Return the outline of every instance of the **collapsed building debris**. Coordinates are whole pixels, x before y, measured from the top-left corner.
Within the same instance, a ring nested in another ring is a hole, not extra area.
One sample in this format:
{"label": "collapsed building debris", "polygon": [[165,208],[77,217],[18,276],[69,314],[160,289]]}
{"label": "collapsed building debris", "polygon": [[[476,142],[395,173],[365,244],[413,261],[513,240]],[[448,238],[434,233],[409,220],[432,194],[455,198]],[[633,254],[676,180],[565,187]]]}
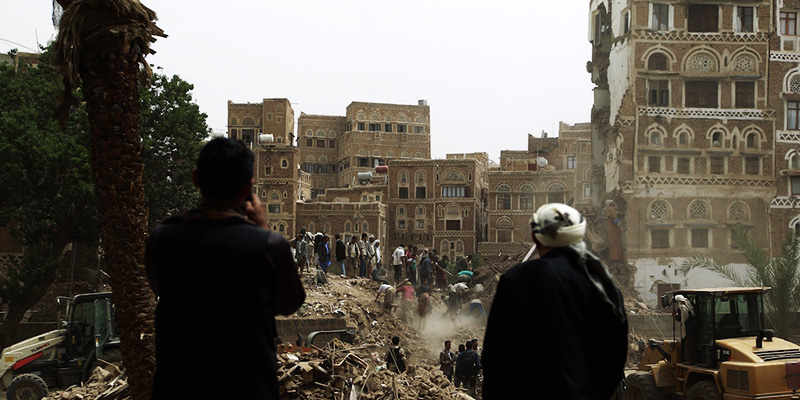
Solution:
{"label": "collapsed building debris", "polygon": [[90,399],[99,400],[129,400],[131,397],[128,389],[127,376],[120,363],[106,363],[105,365],[96,367],[87,381],[81,386],[74,386],[62,391],[51,392],[42,400],[86,400]]}
{"label": "collapsed building debris", "polygon": [[354,351],[369,350],[369,347],[351,348],[335,339],[323,348],[316,348],[311,352],[281,353],[278,357],[279,364],[278,381],[281,398],[316,399],[356,399],[367,400],[390,399],[462,399],[469,398],[453,385],[436,367],[420,365],[410,365],[405,372],[398,374],[387,370],[381,357],[374,351],[365,357],[358,356]]}
{"label": "collapsed building debris", "polygon": [[[334,275],[326,285],[306,284],[307,302],[289,319],[307,321],[316,318],[339,318],[355,333],[351,344],[334,337],[325,345],[320,344],[290,343],[296,336],[284,336],[287,343],[279,346],[277,379],[281,398],[292,399],[331,399],[354,400],[405,399],[473,399],[462,389],[457,388],[439,371],[438,354],[444,339],[452,339],[455,345],[477,337],[482,344],[484,328],[461,321],[457,326],[442,314],[446,307],[446,291],[434,291],[431,301],[434,309],[433,318],[438,318],[439,326],[420,333],[396,314],[385,314],[380,303],[375,300],[378,283],[365,279],[345,279]],[[47,399],[58,400],[130,400],[125,373],[117,364],[110,364],[96,370],[82,387],[74,387],[62,392],[52,392]],[[482,300],[489,311],[497,280],[502,273],[523,260],[528,250],[515,254],[509,254],[497,263],[484,259],[474,269],[471,296]],[[386,369],[384,357],[392,336],[400,336],[408,358],[408,369],[399,375]],[[639,360],[643,339],[631,334],[628,368],[632,368]],[[637,313],[650,312],[639,300],[625,295],[625,305]],[[479,293],[475,288],[479,283],[484,289]]]}

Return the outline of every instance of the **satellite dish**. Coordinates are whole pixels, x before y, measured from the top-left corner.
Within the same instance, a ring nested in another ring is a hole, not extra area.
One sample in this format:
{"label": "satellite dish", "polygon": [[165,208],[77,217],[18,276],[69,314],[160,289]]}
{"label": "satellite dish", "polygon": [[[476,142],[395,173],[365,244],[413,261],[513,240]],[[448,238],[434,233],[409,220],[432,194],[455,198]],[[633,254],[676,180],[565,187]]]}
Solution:
{"label": "satellite dish", "polygon": [[548,162],[546,158],[542,157],[538,157],[536,161],[538,167],[542,168],[548,165]]}

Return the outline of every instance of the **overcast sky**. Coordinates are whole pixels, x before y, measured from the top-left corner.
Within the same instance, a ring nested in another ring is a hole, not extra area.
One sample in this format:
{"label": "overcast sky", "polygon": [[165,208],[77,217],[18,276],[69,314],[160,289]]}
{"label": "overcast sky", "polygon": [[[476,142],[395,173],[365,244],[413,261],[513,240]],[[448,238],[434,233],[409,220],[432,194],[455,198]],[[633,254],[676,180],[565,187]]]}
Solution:
{"label": "overcast sky", "polygon": [[[264,98],[289,98],[298,118],[300,114],[343,115],[348,104],[355,101],[416,105],[419,99],[426,99],[431,108],[432,156],[442,158],[448,153],[484,151],[497,161],[501,150],[524,150],[528,132],[538,136],[543,129],[554,135],[560,122],[589,122],[593,87],[585,67],[592,55],[587,36],[588,1],[568,0],[548,2],[515,0],[479,1],[411,0],[397,1],[352,0],[220,1],[143,0],[144,4],[155,11],[168,38],[159,38],[152,48],[158,53],[147,58],[150,63],[163,68],[162,73],[178,75],[195,86],[193,94],[213,130],[226,131],[227,102],[259,102]],[[15,48],[31,51],[55,38],[51,0],[0,0],[0,53]]]}

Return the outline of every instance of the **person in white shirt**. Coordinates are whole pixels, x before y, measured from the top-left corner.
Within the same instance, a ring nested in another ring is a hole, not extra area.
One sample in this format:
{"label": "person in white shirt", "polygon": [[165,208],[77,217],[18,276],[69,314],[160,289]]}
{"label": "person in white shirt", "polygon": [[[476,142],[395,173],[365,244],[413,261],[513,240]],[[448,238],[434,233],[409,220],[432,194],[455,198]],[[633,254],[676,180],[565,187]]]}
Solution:
{"label": "person in white shirt", "polygon": [[394,270],[394,283],[396,284],[401,281],[402,273],[404,267],[406,263],[406,256],[403,244],[400,244],[395,250],[392,255],[392,263]]}

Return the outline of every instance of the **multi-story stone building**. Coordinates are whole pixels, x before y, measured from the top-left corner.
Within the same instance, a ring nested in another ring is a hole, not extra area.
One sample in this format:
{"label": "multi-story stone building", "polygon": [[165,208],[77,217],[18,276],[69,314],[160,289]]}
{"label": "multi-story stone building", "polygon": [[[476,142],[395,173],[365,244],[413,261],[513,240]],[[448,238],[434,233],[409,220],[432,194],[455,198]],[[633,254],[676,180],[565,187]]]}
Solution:
{"label": "multi-story stone building", "polygon": [[[777,190],[788,195],[789,185],[776,171],[785,155],[776,153],[776,127],[789,127],[782,114],[794,103],[773,86],[784,78],[774,73],[771,59],[795,53],[796,21],[790,23],[787,43],[772,34],[784,18],[773,12],[774,1],[721,1],[707,2],[619,0],[592,0],[590,10],[592,57],[589,69],[596,87],[592,116],[593,194],[594,213],[605,219],[597,238],[606,238],[607,258],[616,269],[632,271],[628,283],[638,290],[642,298],[654,303],[658,292],[677,285],[700,286],[714,283],[715,275],[685,276],[680,271],[682,260],[691,255],[707,256],[727,263],[744,261],[731,241],[733,228],[748,228],[763,247],[774,245],[771,203]],[[769,49],[782,48],[781,56]]]}
{"label": "multi-story stone building", "polygon": [[587,123],[571,125],[561,122],[558,137],[548,137],[544,131],[541,137],[528,136],[528,148],[524,150],[501,150],[499,165],[488,171],[488,236],[478,249],[482,255],[494,260],[506,254],[517,252],[531,244],[529,220],[535,209],[544,204],[554,202],[569,203],[583,212],[587,209],[591,195],[591,126]]}
{"label": "multi-story stone building", "polygon": [[[288,99],[264,99],[261,103],[229,104],[229,137],[248,142],[256,153],[256,192],[264,203],[271,228],[291,238],[303,228],[310,232],[341,233],[346,240],[352,235],[371,234],[381,240],[385,251],[396,236],[405,244],[417,244],[425,247],[442,246],[455,256],[475,252],[477,239],[485,232],[486,167],[489,157],[483,153],[454,156],[445,160],[430,160],[430,109],[423,99],[416,106],[354,102],[347,107],[345,116],[323,116],[302,113],[298,121],[298,138],[295,147],[292,120],[294,112]],[[414,219],[401,218],[408,226],[395,233],[398,226],[390,210],[412,210]],[[388,171],[403,170],[405,183],[391,183],[398,175],[375,169],[389,165]],[[425,180],[410,182],[409,173],[422,173]],[[408,187],[414,188],[414,196],[408,197]],[[272,135],[269,142],[264,135]]]}
{"label": "multi-story stone building", "polygon": [[798,34],[798,15],[800,11],[800,0],[785,0],[776,3],[773,19],[777,25],[773,29],[774,34],[770,36],[770,48],[768,68],[770,77],[767,90],[770,95],[769,99],[771,107],[775,110],[775,148],[774,157],[775,163],[776,195],[769,204],[769,212],[771,227],[771,241],[773,248],[778,248],[782,239],[792,230],[796,233],[800,233],[800,38]]}
{"label": "multi-story stone building", "polygon": [[302,113],[298,121],[298,144],[303,171],[315,173],[312,182],[313,195],[323,192],[326,188],[341,187],[356,184],[358,172],[372,172],[376,166],[388,164],[388,160],[398,158],[430,159],[430,109],[425,100],[420,100],[417,105],[405,105],[353,102],[346,109],[346,116],[333,116],[311,115]]}
{"label": "multi-story stone building", "polygon": [[454,261],[459,257],[476,252],[478,242],[484,237],[486,230],[486,199],[488,186],[488,155],[484,153],[448,154],[446,159],[425,160],[399,159],[390,160],[388,171],[388,244],[387,249],[395,249],[398,244],[415,245],[421,248],[436,249]]}

